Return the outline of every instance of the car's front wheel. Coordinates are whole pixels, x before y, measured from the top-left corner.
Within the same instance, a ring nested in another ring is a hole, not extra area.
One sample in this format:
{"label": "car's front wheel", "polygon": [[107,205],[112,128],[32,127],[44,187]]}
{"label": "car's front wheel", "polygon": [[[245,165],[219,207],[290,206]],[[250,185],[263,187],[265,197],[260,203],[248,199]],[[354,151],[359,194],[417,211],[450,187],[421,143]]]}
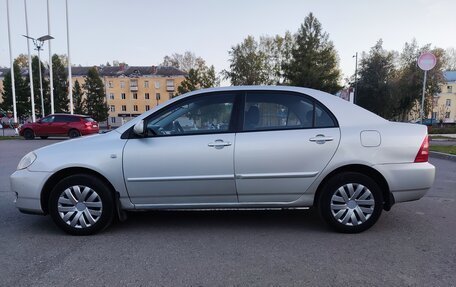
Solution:
{"label": "car's front wheel", "polygon": [[54,188],[51,192],[49,200],[49,212],[55,223],[66,232],[73,235],[87,235],[94,234],[109,226],[113,219],[114,215],[114,203],[112,193],[107,185],[95,176],[83,174],[78,174],[67,177],[61,180]]}
{"label": "car's front wheel", "polygon": [[318,201],[318,206],[322,219],[330,226],[337,231],[345,233],[357,233],[366,230],[375,224],[381,214],[383,201],[381,189],[373,179],[363,174],[355,172],[345,172],[336,175],[329,179],[323,188]]}

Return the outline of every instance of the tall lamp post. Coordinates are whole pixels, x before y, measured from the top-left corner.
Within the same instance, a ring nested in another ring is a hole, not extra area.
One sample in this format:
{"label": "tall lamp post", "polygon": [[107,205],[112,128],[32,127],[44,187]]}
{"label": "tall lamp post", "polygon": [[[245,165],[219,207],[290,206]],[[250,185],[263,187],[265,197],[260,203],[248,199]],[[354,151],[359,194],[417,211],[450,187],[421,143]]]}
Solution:
{"label": "tall lamp post", "polygon": [[41,51],[44,44],[44,42],[55,38],[49,35],[45,35],[36,39],[35,38],[24,35],[23,36],[25,37],[32,40],[35,46],[35,50],[39,51],[38,52],[39,70],[40,90],[41,101],[42,117],[44,117],[45,116],[44,103],[43,91],[42,82],[41,59],[40,56],[40,51]]}
{"label": "tall lamp post", "polygon": [[356,104],[357,87],[358,82],[357,79],[357,71],[358,63],[357,65],[358,59],[358,52],[356,52],[356,54],[352,56],[355,58],[355,85],[354,96],[353,103]]}

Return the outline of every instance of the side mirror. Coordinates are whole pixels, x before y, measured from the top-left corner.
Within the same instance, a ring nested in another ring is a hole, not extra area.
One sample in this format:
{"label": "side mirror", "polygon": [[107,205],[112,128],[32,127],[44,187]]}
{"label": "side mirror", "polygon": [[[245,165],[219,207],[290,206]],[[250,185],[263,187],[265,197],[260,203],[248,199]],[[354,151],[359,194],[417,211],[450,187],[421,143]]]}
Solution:
{"label": "side mirror", "polygon": [[140,120],[139,122],[135,124],[133,130],[136,135],[143,137],[145,134],[145,129],[144,120]]}

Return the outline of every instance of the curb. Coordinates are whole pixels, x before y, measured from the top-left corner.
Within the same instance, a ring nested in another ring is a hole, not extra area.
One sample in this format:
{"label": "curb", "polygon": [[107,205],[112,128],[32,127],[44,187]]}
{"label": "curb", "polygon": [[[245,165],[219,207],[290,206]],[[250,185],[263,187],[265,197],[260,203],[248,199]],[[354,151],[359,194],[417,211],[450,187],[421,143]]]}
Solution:
{"label": "curb", "polygon": [[453,155],[445,153],[438,152],[432,151],[430,151],[429,155],[434,158],[444,159],[446,160],[455,161],[456,163],[456,155]]}

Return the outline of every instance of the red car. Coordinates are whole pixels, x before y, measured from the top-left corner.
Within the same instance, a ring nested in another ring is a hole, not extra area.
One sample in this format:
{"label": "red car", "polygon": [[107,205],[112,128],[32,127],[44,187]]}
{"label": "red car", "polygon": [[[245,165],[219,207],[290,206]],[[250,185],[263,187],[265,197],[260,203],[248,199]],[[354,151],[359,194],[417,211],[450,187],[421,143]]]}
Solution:
{"label": "red car", "polygon": [[78,137],[82,135],[94,134],[99,132],[99,126],[97,122],[89,116],[64,114],[51,114],[33,123],[28,123],[23,125],[20,130],[20,135],[27,139],[34,139],[36,135],[44,139],[48,138],[50,136],[67,136],[71,138]]}

